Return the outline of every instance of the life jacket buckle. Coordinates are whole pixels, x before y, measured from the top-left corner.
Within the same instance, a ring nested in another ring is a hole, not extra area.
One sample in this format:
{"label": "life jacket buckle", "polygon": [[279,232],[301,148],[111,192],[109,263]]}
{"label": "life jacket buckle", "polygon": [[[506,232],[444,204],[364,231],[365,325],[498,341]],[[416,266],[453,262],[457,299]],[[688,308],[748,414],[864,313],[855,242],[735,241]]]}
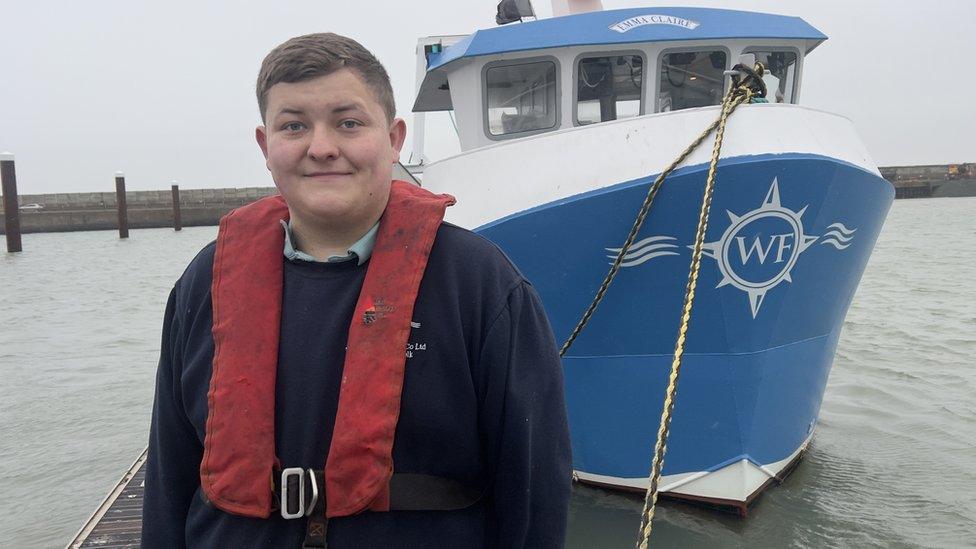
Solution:
{"label": "life jacket buckle", "polygon": [[[301,518],[311,515],[317,504],[319,496],[319,489],[316,476],[312,469],[305,469],[298,467],[294,467],[281,470],[280,497],[281,501],[280,508],[281,516],[285,519],[292,519]],[[305,485],[306,471],[310,480],[311,490],[311,501],[306,504],[306,490]]]}
{"label": "life jacket buckle", "polygon": [[310,516],[316,507],[319,497],[319,491],[316,473],[311,469],[307,470],[312,490],[312,496],[311,501],[306,510],[305,515]]}

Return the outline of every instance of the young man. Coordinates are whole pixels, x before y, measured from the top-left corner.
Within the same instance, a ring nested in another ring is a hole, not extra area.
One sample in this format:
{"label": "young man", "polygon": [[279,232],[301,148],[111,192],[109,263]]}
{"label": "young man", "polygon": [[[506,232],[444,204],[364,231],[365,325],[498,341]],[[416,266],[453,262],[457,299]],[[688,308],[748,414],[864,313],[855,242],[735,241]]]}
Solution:
{"label": "young man", "polygon": [[217,241],[200,252],[174,286],[166,311],[146,474],[142,543],[144,547],[487,547],[561,547],[569,498],[571,468],[560,364],[550,328],[535,291],[495,246],[475,234],[440,221],[451,200],[390,178],[405,136],[405,123],[396,117],[388,76],[378,61],[356,41],[330,33],[293,38],[273,50],[263,62],[256,89],[263,122],[255,134],[280,195],[233,211],[222,220]]}

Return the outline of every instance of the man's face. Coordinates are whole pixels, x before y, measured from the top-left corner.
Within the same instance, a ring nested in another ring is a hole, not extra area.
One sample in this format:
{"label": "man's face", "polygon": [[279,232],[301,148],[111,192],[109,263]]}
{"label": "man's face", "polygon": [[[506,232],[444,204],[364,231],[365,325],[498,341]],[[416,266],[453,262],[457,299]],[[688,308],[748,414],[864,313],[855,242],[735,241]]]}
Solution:
{"label": "man's face", "polygon": [[328,75],[296,83],[277,83],[267,93],[266,126],[257,127],[256,136],[276,185],[287,203],[294,224],[331,228],[342,231],[366,231],[382,214],[388,199],[393,164],[398,158],[405,135],[405,124],[400,118],[389,124],[385,111],[358,73],[348,69],[342,69]]}

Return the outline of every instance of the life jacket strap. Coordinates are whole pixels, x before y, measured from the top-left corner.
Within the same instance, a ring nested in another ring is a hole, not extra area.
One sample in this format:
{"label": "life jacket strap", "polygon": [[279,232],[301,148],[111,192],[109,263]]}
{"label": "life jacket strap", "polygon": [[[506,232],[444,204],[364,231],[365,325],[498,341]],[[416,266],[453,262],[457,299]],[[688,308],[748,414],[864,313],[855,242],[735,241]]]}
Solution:
{"label": "life jacket strap", "polygon": [[[390,511],[448,511],[465,509],[475,504],[482,498],[484,490],[466,485],[456,480],[432,475],[408,473],[393,473],[390,482]],[[274,511],[279,511],[284,519],[325,517],[328,499],[325,489],[324,470],[316,469],[288,468],[273,475],[274,483],[272,502]]]}
{"label": "life jacket strap", "polygon": [[325,549],[327,546],[327,532],[329,519],[323,514],[317,515],[313,515],[308,518],[306,529],[306,535],[303,541],[302,549]]}

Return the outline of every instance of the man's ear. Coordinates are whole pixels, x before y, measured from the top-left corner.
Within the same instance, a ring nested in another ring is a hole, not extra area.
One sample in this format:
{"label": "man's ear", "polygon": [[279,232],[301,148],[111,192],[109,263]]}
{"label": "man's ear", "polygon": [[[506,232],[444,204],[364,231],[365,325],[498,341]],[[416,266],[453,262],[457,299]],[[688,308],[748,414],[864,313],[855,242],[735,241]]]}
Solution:
{"label": "man's ear", "polygon": [[266,130],[265,126],[257,126],[255,132],[255,137],[258,144],[266,160],[266,165],[267,167],[268,158],[267,139]]}
{"label": "man's ear", "polygon": [[399,160],[399,154],[404,144],[406,133],[406,125],[404,120],[400,118],[395,118],[390,127],[390,134],[391,146],[394,152],[394,157],[393,159],[395,162]]}

